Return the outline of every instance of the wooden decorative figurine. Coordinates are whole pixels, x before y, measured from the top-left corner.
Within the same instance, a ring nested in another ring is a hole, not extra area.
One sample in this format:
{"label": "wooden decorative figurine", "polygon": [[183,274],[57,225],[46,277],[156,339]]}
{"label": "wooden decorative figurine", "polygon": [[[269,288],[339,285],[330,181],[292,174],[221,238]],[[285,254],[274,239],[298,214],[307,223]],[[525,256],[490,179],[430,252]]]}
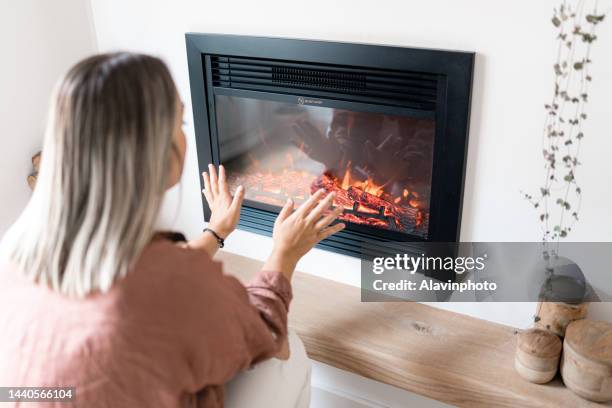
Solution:
{"label": "wooden decorative figurine", "polygon": [[553,379],[557,371],[562,347],[562,343],[558,336],[548,331],[539,329],[529,329],[522,332],[518,335],[518,339],[515,358],[515,368],[519,375],[528,381],[535,383],[546,383]]}
{"label": "wooden decorative figurine", "polygon": [[567,328],[564,343],[564,350],[561,365],[561,372],[563,380],[566,386],[580,396],[593,401],[604,402],[612,400],[612,324],[602,321],[580,320],[571,323]]}

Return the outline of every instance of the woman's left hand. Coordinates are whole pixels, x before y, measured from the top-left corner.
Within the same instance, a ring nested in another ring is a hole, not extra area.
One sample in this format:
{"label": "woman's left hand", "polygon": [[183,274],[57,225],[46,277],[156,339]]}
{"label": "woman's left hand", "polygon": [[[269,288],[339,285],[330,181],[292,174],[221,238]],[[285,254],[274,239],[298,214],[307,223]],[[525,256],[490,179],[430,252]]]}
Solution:
{"label": "woman's left hand", "polygon": [[239,185],[233,198],[229,190],[229,186],[227,182],[225,169],[221,164],[219,167],[219,172],[218,176],[214,165],[209,164],[209,172],[204,172],[202,175],[205,187],[203,193],[212,213],[208,226],[224,239],[235,230],[239,220],[241,207],[244,196],[244,188]]}

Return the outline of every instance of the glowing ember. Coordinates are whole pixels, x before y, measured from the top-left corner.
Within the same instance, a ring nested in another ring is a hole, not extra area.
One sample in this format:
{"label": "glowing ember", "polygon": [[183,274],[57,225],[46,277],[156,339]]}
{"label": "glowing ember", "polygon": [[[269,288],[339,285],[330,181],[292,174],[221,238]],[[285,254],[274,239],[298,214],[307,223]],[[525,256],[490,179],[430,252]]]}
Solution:
{"label": "glowing ember", "polygon": [[328,171],[319,176],[303,170],[295,170],[292,166],[294,160],[287,157],[287,162],[291,165],[275,173],[267,171],[263,172],[259,171],[246,174],[238,174],[234,173],[229,176],[229,184],[234,188],[242,184],[246,190],[245,198],[274,206],[283,206],[288,198],[292,198],[298,205],[309,197],[312,193],[321,188],[327,191],[337,193],[333,204],[343,208],[344,212],[340,217],[343,221],[396,231],[416,233],[420,235],[426,234],[428,227],[428,213],[422,209],[417,192],[403,189],[397,196],[393,196],[386,192],[383,185],[378,185],[370,179],[363,181],[353,178],[348,167],[344,172],[341,180]]}

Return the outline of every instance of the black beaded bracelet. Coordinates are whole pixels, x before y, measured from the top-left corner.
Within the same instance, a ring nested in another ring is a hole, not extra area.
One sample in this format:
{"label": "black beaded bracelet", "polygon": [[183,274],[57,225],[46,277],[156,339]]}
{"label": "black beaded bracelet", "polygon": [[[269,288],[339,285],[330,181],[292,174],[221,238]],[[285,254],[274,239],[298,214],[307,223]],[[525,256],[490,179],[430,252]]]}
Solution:
{"label": "black beaded bracelet", "polygon": [[215,231],[209,228],[206,228],[202,231],[205,232],[209,232],[214,236],[218,243],[219,248],[223,248],[224,246],[224,239],[219,236]]}

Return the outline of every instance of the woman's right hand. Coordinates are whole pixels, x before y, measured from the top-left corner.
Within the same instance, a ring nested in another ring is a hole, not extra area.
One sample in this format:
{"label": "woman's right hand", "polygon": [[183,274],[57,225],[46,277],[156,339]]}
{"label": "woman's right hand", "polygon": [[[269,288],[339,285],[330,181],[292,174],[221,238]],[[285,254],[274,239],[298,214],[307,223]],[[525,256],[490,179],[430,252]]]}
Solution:
{"label": "woman's right hand", "polygon": [[295,211],[293,201],[289,199],[280,212],[275,222],[273,233],[274,248],[270,257],[263,268],[269,270],[276,270],[283,273],[290,279],[297,261],[319,242],[344,228],[345,224],[341,223],[330,225],[342,212],[342,208],[338,207],[324,214],[331,207],[335,194],[331,193],[324,198],[324,190],[319,190],[314,194]]}

